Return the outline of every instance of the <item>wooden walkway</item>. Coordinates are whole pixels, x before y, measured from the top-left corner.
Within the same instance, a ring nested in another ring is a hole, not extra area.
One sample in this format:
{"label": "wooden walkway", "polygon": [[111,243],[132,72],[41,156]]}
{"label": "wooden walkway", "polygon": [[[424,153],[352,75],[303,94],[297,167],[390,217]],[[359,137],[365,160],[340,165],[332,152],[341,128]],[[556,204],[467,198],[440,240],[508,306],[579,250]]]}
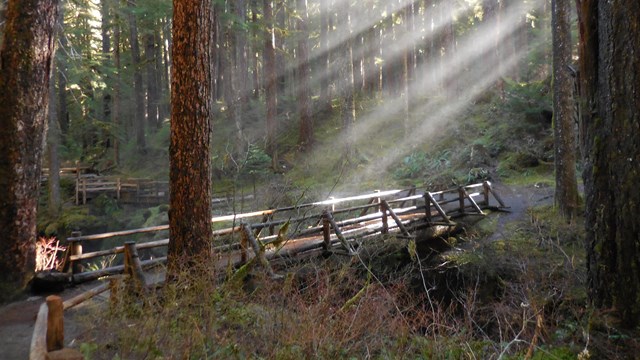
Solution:
{"label": "wooden walkway", "polygon": [[[400,237],[413,238],[417,230],[426,230],[435,235],[448,232],[456,227],[455,218],[469,215],[484,216],[483,210],[491,206],[493,197],[494,207],[503,208],[504,204],[489,182],[476,184],[442,191],[419,191],[415,188],[400,190],[376,191],[366,194],[275,209],[213,217],[214,236],[212,248],[218,259],[217,265],[220,269],[239,266],[255,257],[272,274],[270,262],[307,255],[326,253],[354,255],[362,244],[373,236],[394,233]],[[61,271],[75,283],[87,281],[108,275],[123,273],[129,256],[127,249],[134,250],[142,268],[166,261],[166,248],[168,244],[168,224],[154,227],[90,235],[74,233],[67,240],[68,244]],[[83,253],[83,248],[102,239],[121,244],[111,249]],[[116,265],[99,270],[87,271],[89,262],[95,264],[105,257],[114,257]]]}

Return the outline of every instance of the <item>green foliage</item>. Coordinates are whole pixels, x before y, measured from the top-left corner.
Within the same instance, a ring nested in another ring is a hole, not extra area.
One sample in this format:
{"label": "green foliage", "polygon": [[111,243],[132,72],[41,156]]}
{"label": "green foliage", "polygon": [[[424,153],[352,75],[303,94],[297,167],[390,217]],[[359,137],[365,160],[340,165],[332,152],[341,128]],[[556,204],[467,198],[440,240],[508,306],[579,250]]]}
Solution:
{"label": "green foliage", "polygon": [[251,144],[248,149],[245,160],[240,164],[239,175],[240,178],[247,176],[251,178],[259,178],[266,175],[271,172],[271,157],[261,148],[255,145]]}
{"label": "green foliage", "polygon": [[92,203],[90,208],[92,213],[96,215],[112,217],[116,215],[120,209],[117,200],[114,198],[105,194],[101,194],[91,201]]}
{"label": "green foliage", "polygon": [[545,110],[550,110],[552,106],[551,101],[551,89],[550,80],[538,81],[524,83],[520,83],[507,79],[505,79],[505,94],[506,96],[505,109],[514,114],[538,114]]}
{"label": "green foliage", "polygon": [[449,159],[451,154],[451,150],[444,150],[434,155],[426,152],[414,152],[403,158],[401,166],[395,171],[394,175],[399,179],[408,178],[423,177],[431,173],[444,170],[450,167],[451,163]]}

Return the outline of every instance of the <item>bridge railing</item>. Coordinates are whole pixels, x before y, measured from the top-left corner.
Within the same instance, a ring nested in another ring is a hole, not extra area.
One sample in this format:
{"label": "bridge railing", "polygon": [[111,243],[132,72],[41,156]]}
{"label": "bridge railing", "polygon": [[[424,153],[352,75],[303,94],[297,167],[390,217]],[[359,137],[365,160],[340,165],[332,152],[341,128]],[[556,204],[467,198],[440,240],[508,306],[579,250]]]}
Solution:
{"label": "bridge railing", "polygon": [[[261,249],[266,248],[270,256],[279,251],[278,256],[286,255],[291,250],[278,248],[283,240],[313,238],[317,240],[296,248],[296,252],[320,248],[328,251],[337,244],[350,253],[355,251],[350,244],[354,239],[394,231],[410,236],[407,227],[413,227],[416,221],[432,225],[452,225],[451,217],[467,214],[483,214],[481,207],[489,206],[489,198],[492,193],[500,207],[505,205],[487,182],[436,192],[420,192],[415,188],[399,190],[376,191],[366,194],[272,209],[213,217],[211,221],[214,228],[213,250],[218,253],[240,251],[239,264],[248,260],[248,248],[259,241]],[[61,271],[70,272],[74,282],[81,282],[124,271],[124,264],[93,271],[84,271],[82,264],[92,259],[125,253],[125,242],[141,234],[155,234],[169,229],[169,224],[151,227],[83,236],[79,233],[74,233],[67,239],[68,243]],[[122,244],[111,249],[83,253],[83,244],[95,241],[122,237]],[[167,247],[169,238],[135,244],[136,248],[142,250]],[[166,256],[141,261],[142,268],[166,261]],[[254,247],[254,256],[258,255]]]}

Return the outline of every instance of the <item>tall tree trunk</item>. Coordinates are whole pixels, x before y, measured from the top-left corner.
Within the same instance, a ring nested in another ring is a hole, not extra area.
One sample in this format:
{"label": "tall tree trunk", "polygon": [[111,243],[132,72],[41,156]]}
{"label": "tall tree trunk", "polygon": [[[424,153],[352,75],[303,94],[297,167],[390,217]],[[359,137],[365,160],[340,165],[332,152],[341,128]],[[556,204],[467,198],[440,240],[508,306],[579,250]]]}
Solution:
{"label": "tall tree trunk", "polygon": [[[108,0],[101,0],[101,13],[102,17],[101,22],[102,52],[105,68],[108,68],[110,64],[111,40],[110,35],[110,9]],[[103,121],[109,121],[111,116],[111,93],[107,90],[112,87],[108,86],[103,90],[102,103],[103,108],[101,120]],[[105,69],[105,83],[111,85],[110,80],[110,70]]]}
{"label": "tall tree trunk", "polygon": [[570,7],[569,3],[563,0],[553,0],[552,8],[553,70],[553,96],[555,163],[555,202],[564,218],[570,222],[577,215],[578,205],[578,196],[576,176],[576,160],[572,94],[573,90],[573,81],[571,77],[569,67],[571,59]]}
{"label": "tall tree trunk", "polygon": [[298,110],[300,118],[300,122],[299,145],[303,152],[311,149],[313,145],[313,124],[311,116],[310,95],[310,91],[309,87],[310,77],[309,61],[307,40],[309,36],[307,25],[308,18],[307,9],[307,0],[297,0],[298,38],[298,89],[297,93],[298,99]]}
{"label": "tall tree trunk", "polygon": [[341,107],[342,113],[343,129],[342,129],[345,144],[343,158],[346,163],[352,163],[356,152],[353,132],[356,117],[355,89],[354,76],[352,38],[351,24],[349,15],[350,11],[350,6],[348,2],[344,2],[339,6],[340,10],[339,13],[343,15],[342,21],[340,25],[343,31],[348,35],[342,46],[342,59],[341,74],[342,94],[343,102]]}
{"label": "tall tree trunk", "polygon": [[243,154],[246,150],[246,140],[245,140],[243,119],[246,112],[249,98],[248,77],[247,44],[246,22],[247,12],[245,0],[236,0],[233,4],[233,8],[236,16],[236,20],[240,23],[235,28],[235,38],[234,45],[235,55],[234,88],[235,92],[234,97],[236,102],[234,114],[234,121],[236,128],[236,148],[235,150],[237,154]]}
{"label": "tall tree trunk", "polygon": [[61,207],[60,180],[60,165],[58,151],[60,140],[60,132],[58,120],[58,113],[56,103],[57,97],[57,93],[55,85],[56,72],[55,65],[55,61],[52,61],[51,76],[49,87],[48,126],[47,147],[49,175],[47,184],[48,186],[48,212],[50,217],[55,218],[59,215]]}
{"label": "tall tree trunk", "polygon": [[273,24],[274,48],[276,49],[275,56],[275,65],[277,77],[276,79],[277,89],[277,94],[281,97],[285,95],[287,74],[285,55],[286,51],[286,47],[284,39],[284,31],[286,28],[286,5],[285,0],[273,0],[274,8]]}
{"label": "tall tree trunk", "polygon": [[[412,52],[411,46],[405,44],[402,55],[402,83],[403,109],[404,114],[403,118],[404,136],[408,138],[410,129],[410,104],[411,100],[410,87],[410,67]],[[404,33],[402,38],[410,38],[412,31],[409,18],[412,14],[410,6],[407,6],[402,13],[403,19],[403,27]]]}
{"label": "tall tree trunk", "polygon": [[210,125],[211,107],[211,45],[214,26],[211,0],[174,0],[173,25],[173,49],[172,56],[174,67],[172,75],[172,111],[170,143],[170,213],[169,220],[170,240],[168,250],[168,279],[175,277],[182,271],[206,270],[212,257],[210,150],[210,141],[211,129]]}
{"label": "tall tree trunk", "polygon": [[121,45],[121,31],[117,13],[116,12],[114,24],[114,65],[116,73],[114,81],[114,93],[112,115],[112,120],[115,133],[112,133],[113,147],[114,152],[113,157],[114,164],[117,166],[120,162],[120,149],[121,105],[122,97],[121,84],[121,55],[120,51]]}
{"label": "tall tree trunk", "polygon": [[158,87],[156,75],[156,63],[155,59],[156,51],[156,46],[155,37],[153,31],[148,31],[143,38],[145,49],[144,55],[146,64],[145,63],[147,90],[147,113],[149,128],[153,131],[161,127],[161,122],[158,116],[158,110],[159,100]]}
{"label": "tall tree trunk", "polygon": [[138,151],[142,153],[146,152],[145,125],[145,108],[142,71],[141,66],[141,59],[138,35],[137,21],[135,13],[135,9],[136,5],[134,0],[127,0],[127,4],[129,8],[128,20],[129,22],[129,39],[131,47],[131,52],[134,77],[134,102],[133,106],[135,115],[135,122],[134,126],[136,138],[136,143]]}
{"label": "tall tree trunk", "polygon": [[277,120],[277,98],[276,73],[273,19],[273,9],[271,0],[263,0],[263,16],[265,24],[264,55],[264,77],[266,105],[266,151],[271,156],[273,169],[277,169],[278,157],[276,142]]}
{"label": "tall tree trunk", "polygon": [[320,56],[320,95],[319,104],[320,110],[329,113],[331,112],[330,85],[331,74],[330,69],[330,46],[328,33],[329,31],[329,0],[320,0],[320,42],[319,46]]}
{"label": "tall tree trunk", "polygon": [[586,117],[585,169],[583,176],[585,184],[587,240],[586,238],[588,287],[589,298],[595,306],[615,309],[625,327],[634,328],[640,323],[640,201],[637,182],[640,171],[640,141],[637,135],[640,131],[640,99],[637,95],[640,91],[640,81],[638,77],[640,45],[640,3],[634,0],[605,1],[580,0],[578,4],[580,14],[581,52],[581,69],[586,88],[582,90],[587,104],[592,98],[596,100],[594,111],[583,111]]}
{"label": "tall tree trunk", "polygon": [[3,139],[0,143],[0,210],[0,227],[2,234],[0,245],[0,282],[2,286],[0,301],[13,297],[16,291],[24,288],[34,273],[35,266],[36,218],[44,140],[46,136],[47,109],[51,64],[54,51],[54,29],[58,8],[57,0],[10,0],[7,7],[4,31],[5,36],[0,53],[1,70],[0,78],[0,129]]}
{"label": "tall tree trunk", "polygon": [[[58,93],[58,112],[59,114],[58,119],[60,126],[61,134],[64,135],[68,133],[69,125],[70,121],[67,103],[67,55],[62,51],[57,54],[55,58],[57,71]],[[59,6],[58,19],[58,24],[63,28],[65,27],[64,22],[64,5]],[[67,37],[62,34],[59,38],[60,47],[63,49],[67,49]]]}
{"label": "tall tree trunk", "polygon": [[161,114],[162,112],[161,120],[170,117],[170,90],[171,76],[170,72],[172,59],[171,60],[172,40],[170,30],[172,26],[171,20],[163,18],[162,25],[163,23],[162,34],[163,74],[164,81],[162,83],[162,103],[161,107],[162,109]]}
{"label": "tall tree trunk", "polygon": [[260,80],[259,61],[259,55],[261,46],[259,46],[260,42],[261,33],[258,29],[258,0],[250,0],[251,4],[251,13],[252,33],[253,41],[251,53],[253,70],[253,85],[253,98],[257,100],[260,95],[261,84]]}

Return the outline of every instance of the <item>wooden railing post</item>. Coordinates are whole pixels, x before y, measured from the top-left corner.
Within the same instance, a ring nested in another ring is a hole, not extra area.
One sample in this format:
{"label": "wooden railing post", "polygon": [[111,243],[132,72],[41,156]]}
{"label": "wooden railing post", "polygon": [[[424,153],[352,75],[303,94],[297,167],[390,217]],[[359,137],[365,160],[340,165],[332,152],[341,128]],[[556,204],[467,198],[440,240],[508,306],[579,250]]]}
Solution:
{"label": "wooden railing post", "polygon": [[431,197],[429,193],[427,192],[425,192],[425,193],[423,196],[425,203],[425,216],[428,223],[431,223],[432,221],[431,210]]}
{"label": "wooden railing post", "polygon": [[[71,257],[75,255],[82,255],[83,250],[81,240],[73,239],[69,241],[63,266],[62,272],[66,272],[71,270],[72,275],[81,272],[81,264],[77,261],[72,261]],[[71,233],[71,238],[77,238],[82,236],[80,231],[75,231]]]}
{"label": "wooden railing post", "polygon": [[124,270],[125,274],[129,275],[133,281],[136,287],[136,290],[144,290],[146,287],[146,281],[137,250],[136,245],[134,241],[127,241],[124,245],[124,254],[125,252],[124,261]]}
{"label": "wooden railing post", "polygon": [[437,202],[433,197],[431,193],[426,191],[425,195],[429,200],[429,201],[434,207],[438,213],[443,219],[446,223],[451,224],[453,223],[449,218],[443,208]]}
{"label": "wooden railing post", "polygon": [[260,263],[267,271],[272,278],[281,278],[281,276],[277,275],[273,270],[271,266],[264,253],[260,247],[256,238],[254,237],[249,225],[241,223],[241,228],[248,241],[250,242],[253,248],[255,255],[258,259]]}
{"label": "wooden railing post", "polygon": [[246,233],[243,227],[241,232],[240,237],[240,242],[241,262],[246,264],[247,260],[247,250],[248,238]]}
{"label": "wooden railing post", "polygon": [[391,208],[388,203],[384,200],[383,199],[381,203],[384,208],[386,213],[388,211],[389,214],[393,219],[398,227],[405,236],[410,236],[409,232],[401,221],[400,219]]}
{"label": "wooden railing post", "polygon": [[63,313],[63,305],[62,300],[59,296],[51,295],[46,298],[46,303],[48,308],[46,337],[47,351],[49,352],[59,350],[64,347],[64,336]]}
{"label": "wooden railing post", "polygon": [[489,206],[489,201],[490,187],[488,182],[487,181],[483,181],[483,196],[484,198],[485,206]]}
{"label": "wooden railing post", "polygon": [[343,246],[348,252],[349,255],[355,255],[356,253],[355,251],[348,242],[342,233],[340,229],[334,219],[331,212],[327,212],[326,214],[326,218],[329,222],[335,233],[337,237],[340,241]]}
{"label": "wooden railing post", "polygon": [[[388,232],[388,221],[387,212],[385,207],[382,202],[383,201],[379,196],[377,199],[377,203],[379,204],[378,208],[380,213],[381,213],[381,217],[382,225],[381,234],[387,234]],[[380,192],[380,190],[375,190],[376,194]]]}
{"label": "wooden railing post", "polygon": [[459,205],[459,209],[460,213],[465,213],[465,209],[464,211],[465,206],[464,202],[465,198],[465,193],[464,188],[460,186],[459,188],[458,186]]}
{"label": "wooden railing post", "polygon": [[330,222],[328,218],[328,210],[324,209],[322,213],[322,223],[323,243],[323,247],[325,251],[329,251],[331,247],[330,228]]}

